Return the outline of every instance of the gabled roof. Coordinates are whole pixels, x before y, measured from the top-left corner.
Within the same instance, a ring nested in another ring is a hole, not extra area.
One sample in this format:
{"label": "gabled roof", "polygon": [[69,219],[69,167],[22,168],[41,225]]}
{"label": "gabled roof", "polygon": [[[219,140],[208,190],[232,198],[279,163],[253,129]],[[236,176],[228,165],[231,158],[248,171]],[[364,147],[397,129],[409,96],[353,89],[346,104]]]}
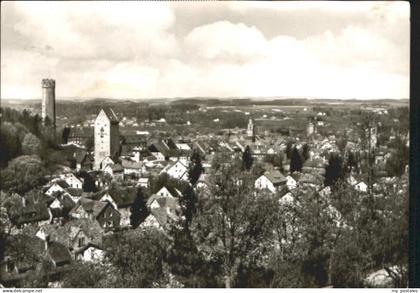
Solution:
{"label": "gabled roof", "polygon": [[50,214],[49,211],[47,207],[44,202],[39,202],[39,203],[27,205],[20,210],[20,214],[17,220],[17,224],[21,224],[37,222],[48,220],[50,218]]}
{"label": "gabled roof", "polygon": [[[150,205],[156,200],[158,203],[160,207],[158,208],[154,208],[150,210],[151,215],[157,220],[160,225],[164,227],[168,222],[168,220],[177,220],[178,218],[177,212],[180,208],[178,199],[176,198],[168,197],[164,197],[156,195],[152,195],[149,199],[147,203],[147,204],[150,209]],[[168,208],[173,211],[172,212],[168,212]]]}
{"label": "gabled roof", "polygon": [[53,182],[58,185],[64,189],[68,188],[70,187],[67,182],[63,179],[59,179],[61,180],[57,180],[56,182]]}
{"label": "gabled roof", "polygon": [[113,110],[109,107],[104,107],[106,108],[102,108],[102,109],[111,122],[113,122],[118,123],[119,121],[118,117],[117,116]]}
{"label": "gabled roof", "polygon": [[166,197],[155,194],[153,194],[147,201],[146,205],[149,207],[155,200],[158,202],[160,207],[163,208],[169,207],[173,209],[177,209],[180,207],[178,198],[172,197]]}
{"label": "gabled roof", "polygon": [[122,172],[124,169],[122,165],[118,163],[113,165],[112,164],[111,168],[113,172]]}
{"label": "gabled roof", "polygon": [[79,207],[77,206],[82,206],[83,209],[88,213],[92,213],[95,218],[104,210],[107,205],[111,205],[111,204],[107,202],[97,201],[85,198],[81,198],[78,203],[72,210],[73,211],[74,211]]}
{"label": "gabled roof", "polygon": [[51,258],[56,264],[57,266],[70,263],[72,259],[71,255],[68,249],[65,245],[58,242],[53,241],[48,244],[48,253]]}
{"label": "gabled roof", "polygon": [[170,149],[168,145],[162,141],[163,142],[155,142],[150,145],[149,146],[149,150],[152,152],[160,152],[164,155],[168,154],[167,153]]}
{"label": "gabled roof", "polygon": [[263,174],[274,184],[279,184],[287,182],[287,178],[279,171],[277,170],[273,170],[271,171],[267,171]]}
{"label": "gabled roof", "polygon": [[141,162],[137,162],[125,159],[122,159],[121,162],[123,168],[134,169],[140,169],[142,168],[142,164]]}
{"label": "gabled roof", "polygon": [[[73,231],[77,232],[77,228],[83,231],[89,238],[91,238],[94,243],[101,244],[102,240],[103,230],[99,223],[95,220],[87,219],[82,219],[75,219],[65,224],[64,227],[69,231],[73,230]],[[71,234],[70,231],[69,234]]]}
{"label": "gabled roof", "polygon": [[316,176],[312,174],[304,173],[300,175],[299,182],[303,183],[320,184],[322,183],[322,180],[320,176]]}

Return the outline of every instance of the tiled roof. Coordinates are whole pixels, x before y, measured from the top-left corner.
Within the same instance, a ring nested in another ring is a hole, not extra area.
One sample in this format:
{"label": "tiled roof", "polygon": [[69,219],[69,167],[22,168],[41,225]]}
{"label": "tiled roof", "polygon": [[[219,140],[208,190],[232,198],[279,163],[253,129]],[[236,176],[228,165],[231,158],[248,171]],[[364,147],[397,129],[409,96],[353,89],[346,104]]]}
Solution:
{"label": "tiled roof", "polygon": [[122,172],[124,169],[122,165],[118,163],[113,165],[112,164],[112,168],[111,166],[113,172]]}
{"label": "tiled roof", "polygon": [[271,171],[267,171],[263,174],[274,184],[279,184],[287,182],[287,178],[279,171],[277,170],[273,170]]}
{"label": "tiled roof", "polygon": [[[87,213],[92,213],[95,218],[101,213],[101,211],[110,203],[99,201],[97,201],[85,198],[81,198],[78,202]],[[76,209],[78,205],[77,205],[72,209],[74,210]]]}
{"label": "tiled roof", "polygon": [[17,220],[17,224],[22,224],[36,222],[44,221],[49,219],[50,217],[49,211],[45,203],[41,202],[38,203],[33,205],[31,204],[24,207],[20,210],[20,214]]}
{"label": "tiled roof", "polygon": [[121,163],[123,167],[123,168],[134,169],[141,169],[142,167],[142,163],[140,162],[135,162],[130,160],[124,159],[122,159]]}
{"label": "tiled roof", "polygon": [[113,110],[109,107],[106,107],[102,109],[110,120],[112,122],[117,122],[118,124],[119,120],[117,116]]}
{"label": "tiled roof", "polygon": [[65,245],[58,242],[53,241],[48,244],[48,252],[49,256],[53,259],[57,266],[70,263],[72,259],[71,255],[68,249]]}

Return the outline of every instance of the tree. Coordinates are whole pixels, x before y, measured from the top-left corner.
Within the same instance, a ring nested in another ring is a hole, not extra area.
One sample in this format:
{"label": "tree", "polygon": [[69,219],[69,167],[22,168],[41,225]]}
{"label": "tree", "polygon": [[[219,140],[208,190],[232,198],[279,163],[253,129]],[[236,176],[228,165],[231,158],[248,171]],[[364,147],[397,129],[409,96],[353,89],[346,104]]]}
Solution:
{"label": "tree", "polygon": [[70,128],[66,126],[66,127],[63,128],[62,135],[62,142],[63,144],[67,144],[68,142],[68,140],[71,130]]}
{"label": "tree", "polygon": [[404,174],[406,165],[408,164],[408,148],[400,137],[398,136],[393,144],[394,150],[391,155],[390,158],[386,161],[386,165],[385,166],[389,176],[393,177],[394,176],[400,177]]}
{"label": "tree", "polygon": [[358,171],[358,163],[356,157],[354,153],[350,151],[348,151],[347,156],[347,158],[345,170],[346,172],[351,173],[352,170],[354,170]]}
{"label": "tree", "polygon": [[95,192],[97,191],[97,187],[96,186],[95,181],[92,177],[92,176],[85,172],[81,173],[81,177],[82,175],[84,179],[83,183],[82,188],[84,192]]}
{"label": "tree", "polygon": [[301,172],[303,163],[302,164],[302,159],[296,147],[297,146],[295,146],[292,151],[291,157],[290,168],[290,173],[292,173],[296,171],[299,172]]}
{"label": "tree", "polygon": [[190,181],[191,184],[193,185],[197,182],[201,175],[204,171],[204,169],[201,162],[201,157],[197,149],[194,149],[191,156],[190,160],[191,162],[189,166],[188,173],[188,177]]}
{"label": "tree", "polygon": [[328,164],[326,167],[325,179],[324,184],[325,186],[329,186],[334,184],[337,180],[342,178],[343,176],[343,162],[342,158],[339,154],[333,153],[331,153],[328,160]]}
{"label": "tree", "polygon": [[94,140],[93,136],[89,136],[88,139],[87,137],[84,143],[87,151],[90,152],[93,150],[94,146]]}
{"label": "tree", "polygon": [[242,157],[243,161],[243,168],[246,170],[250,170],[251,166],[252,168],[253,160],[251,150],[249,146],[247,145],[244,152]]}
{"label": "tree", "polygon": [[218,274],[217,269],[217,265],[211,262],[206,262],[198,250],[194,242],[189,229],[184,226],[183,224],[181,228],[173,225],[169,231],[169,235],[171,239],[168,249],[168,252],[166,260],[168,264],[170,272],[186,287],[190,288],[207,287],[218,287],[217,276]]}
{"label": "tree", "polygon": [[293,142],[289,140],[288,142],[287,140],[286,147],[286,155],[287,159],[291,159],[293,147]]}
{"label": "tree", "polygon": [[140,288],[161,286],[163,280],[164,266],[164,261],[166,257],[167,239],[163,233],[153,228],[151,229],[138,229],[123,233],[114,234],[111,238],[109,244],[108,255],[110,262],[115,269],[116,280],[113,286],[127,288]]}
{"label": "tree", "polygon": [[6,166],[9,161],[14,158],[19,154],[21,146],[20,142],[18,138],[18,132],[15,126],[8,122],[2,122],[0,126],[0,166]]}
{"label": "tree", "polygon": [[63,276],[62,282],[64,288],[101,288],[104,283],[106,279],[113,275],[108,273],[109,269],[102,265],[90,263],[77,262],[77,263],[72,264],[70,268],[66,272]]}
{"label": "tree", "polygon": [[264,159],[265,162],[270,163],[275,167],[279,169],[279,170],[283,172],[283,163],[284,157],[283,153],[279,152],[281,153],[270,155],[266,155]]}
{"label": "tree", "polygon": [[44,183],[44,176],[46,172],[40,159],[38,156],[20,156],[10,161],[9,166],[5,169],[1,171],[0,189],[13,191],[18,193],[23,194],[28,191],[37,187]]}
{"label": "tree", "polygon": [[149,212],[146,205],[146,200],[141,187],[140,187],[138,188],[137,189],[137,195],[135,200],[131,208],[130,222],[131,226],[135,228],[148,216]]}
{"label": "tree", "polygon": [[22,143],[22,150],[23,154],[28,155],[38,155],[40,151],[41,143],[39,139],[34,135],[30,133],[27,133],[24,138],[23,142]]}
{"label": "tree", "polygon": [[339,150],[342,155],[344,155],[344,154],[347,144],[348,141],[346,135],[344,135],[341,139],[337,140],[337,143],[336,143]]}
{"label": "tree", "polygon": [[211,196],[206,198],[199,197],[197,216],[192,220],[191,229],[194,242],[206,261],[218,263],[225,283],[225,287],[231,287],[234,283],[240,265],[260,261],[263,257],[266,247],[263,242],[271,232],[271,220],[272,210],[276,205],[274,199],[268,195],[254,196],[253,189],[253,181],[249,180],[240,173],[240,162],[235,162],[220,166],[219,170],[212,175],[210,184]]}
{"label": "tree", "polygon": [[310,151],[309,145],[305,143],[302,147],[302,158],[303,162],[307,161],[310,157],[309,149]]}

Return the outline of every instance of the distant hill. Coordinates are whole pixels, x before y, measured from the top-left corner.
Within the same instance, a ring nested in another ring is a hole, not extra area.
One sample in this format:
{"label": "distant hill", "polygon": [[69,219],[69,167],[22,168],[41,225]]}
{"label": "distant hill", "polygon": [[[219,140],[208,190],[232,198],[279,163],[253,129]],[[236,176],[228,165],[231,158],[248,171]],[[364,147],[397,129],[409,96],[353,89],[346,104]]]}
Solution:
{"label": "distant hill", "polygon": [[[347,104],[373,105],[377,106],[390,104],[395,105],[408,106],[410,100],[406,99],[377,99],[369,100],[347,99],[328,99],[306,98],[299,98],[277,97],[270,98],[264,97],[239,97],[225,98],[203,97],[184,98],[180,97],[172,98],[140,99],[119,99],[97,98],[81,98],[75,97],[73,98],[57,98],[56,103],[59,105],[83,104],[89,106],[112,106],[113,104],[124,105],[128,105],[132,104],[134,106],[168,104],[173,105],[188,105],[225,106],[247,106],[258,105],[289,106],[322,105]],[[30,108],[35,107],[41,104],[41,99],[5,99],[1,101],[1,107],[21,108],[26,106]]]}

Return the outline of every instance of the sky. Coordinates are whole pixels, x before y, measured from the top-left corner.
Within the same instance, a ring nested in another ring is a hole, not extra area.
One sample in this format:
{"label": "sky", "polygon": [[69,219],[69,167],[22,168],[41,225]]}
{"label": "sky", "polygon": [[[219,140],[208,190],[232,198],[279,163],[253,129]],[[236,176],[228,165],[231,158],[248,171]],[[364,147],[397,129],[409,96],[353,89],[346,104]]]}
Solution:
{"label": "sky", "polygon": [[174,97],[270,97],[360,99],[409,99],[409,66],[410,18],[409,3],[404,1],[375,1],[369,2],[335,1],[215,2],[1,2],[1,99],[41,98],[41,79],[46,78],[56,79],[56,98],[96,98],[141,99]]}

